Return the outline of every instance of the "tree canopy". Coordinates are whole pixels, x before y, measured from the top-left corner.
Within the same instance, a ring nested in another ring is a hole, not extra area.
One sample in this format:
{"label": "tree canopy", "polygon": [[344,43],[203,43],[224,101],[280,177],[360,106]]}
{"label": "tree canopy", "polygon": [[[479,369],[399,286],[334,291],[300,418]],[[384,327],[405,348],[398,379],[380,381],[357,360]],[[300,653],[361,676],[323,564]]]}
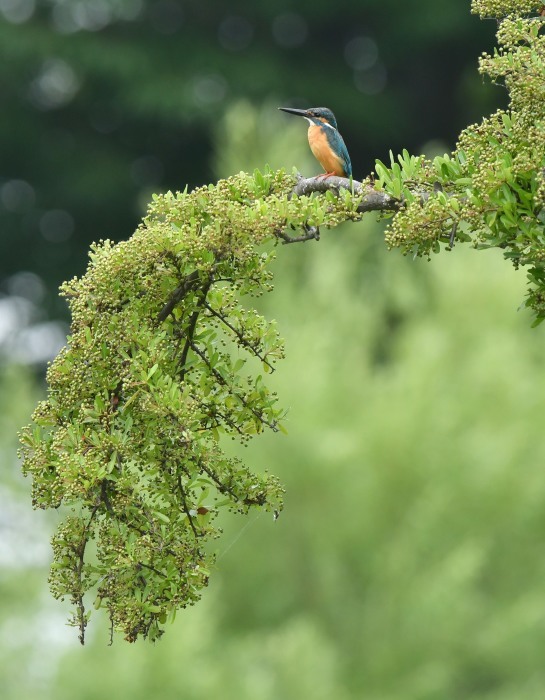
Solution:
{"label": "tree canopy", "polygon": [[478,248],[497,247],[517,266],[528,266],[530,283],[527,303],[538,322],[545,317],[543,252],[545,139],[544,88],[545,43],[541,34],[542,18],[524,16],[544,7],[541,2],[518,4],[496,1],[473,3],[480,15],[502,16],[498,31],[499,50],[481,59],[481,71],[506,84],[510,106],[462,132],[455,152],[431,160],[404,152],[387,165],[377,161],[376,174],[362,183],[327,179],[301,181],[284,171],[243,173],[193,191],[155,196],[139,229],[128,241],[115,245],[106,240],[93,247],[87,274],[62,286],[73,316],[68,344],[48,370],[49,395],[34,412],[34,423],[22,432],[24,471],[32,475],[34,505],[43,508],[68,506],[69,513],[55,535],[51,587],[56,597],[69,597],[75,606],[74,622],[83,641],[89,614],[83,597],[93,590],[96,606],[108,609],[112,626],[132,642],[140,635],[155,639],[176,610],[196,601],[207,582],[212,559],[204,544],[219,534],[213,520],[223,506],[243,512],[263,506],[278,514],[282,506],[282,487],[272,475],[259,476],[226,454],[222,444],[229,437],[243,441],[265,429],[281,430],[284,413],[265,381],[284,351],[274,323],[266,320],[245,301],[272,289],[271,263],[275,244],[317,239],[321,230],[358,219],[371,209],[393,217],[386,234],[387,244],[412,254],[428,256],[463,240]]}

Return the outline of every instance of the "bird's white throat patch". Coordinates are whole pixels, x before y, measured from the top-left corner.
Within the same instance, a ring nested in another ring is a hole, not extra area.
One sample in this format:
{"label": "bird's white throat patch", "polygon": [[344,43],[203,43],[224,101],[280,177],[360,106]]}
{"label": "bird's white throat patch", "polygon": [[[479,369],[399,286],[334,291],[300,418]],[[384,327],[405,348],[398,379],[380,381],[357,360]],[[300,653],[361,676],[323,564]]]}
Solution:
{"label": "bird's white throat patch", "polygon": [[330,124],[326,122],[321,122],[318,124],[315,123],[312,119],[308,117],[304,117],[309,123],[311,125],[322,126],[322,125],[330,128],[335,131],[335,127],[334,127]]}

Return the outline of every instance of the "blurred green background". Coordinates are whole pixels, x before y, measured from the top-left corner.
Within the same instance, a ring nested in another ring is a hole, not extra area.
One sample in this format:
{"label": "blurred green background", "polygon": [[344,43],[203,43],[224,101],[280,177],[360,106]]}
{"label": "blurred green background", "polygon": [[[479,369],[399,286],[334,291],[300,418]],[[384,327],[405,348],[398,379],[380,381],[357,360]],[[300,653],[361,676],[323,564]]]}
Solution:
{"label": "blurred green background", "polygon": [[264,313],[277,319],[287,344],[287,358],[272,379],[289,413],[288,436],[264,435],[241,452],[248,463],[279,475],[287,487],[286,506],[277,523],[266,513],[226,519],[209,588],[200,604],[180,613],[161,643],[128,645],[118,638],[110,648],[107,621],[96,618],[84,649],[65,622],[67,610],[47,593],[48,539],[59,515],[30,511],[29,484],[20,478],[15,435],[42,394],[44,366],[64,342],[68,318],[55,289],[62,280],[84,271],[89,242],[103,237],[121,240],[132,233],[152,192],[205,183],[244,169],[297,166],[306,175],[320,171],[308,152],[304,124],[277,112],[277,105],[328,106],[335,111],[358,177],[370,172],[374,160],[404,147],[415,153],[451,150],[460,129],[505,102],[505,93],[482,82],[476,71],[478,54],[493,45],[494,26],[469,15],[469,2],[328,1],[262,3],[154,0],[0,0],[0,228],[0,698],[73,700],[170,698],[396,700],[519,700],[545,697],[545,557],[545,522],[543,329],[530,330],[528,314],[516,311],[524,295],[525,272],[516,272],[495,252],[477,252],[459,245],[428,263],[385,251],[381,226],[372,219],[325,233],[320,242],[278,248],[275,292],[259,302]]}

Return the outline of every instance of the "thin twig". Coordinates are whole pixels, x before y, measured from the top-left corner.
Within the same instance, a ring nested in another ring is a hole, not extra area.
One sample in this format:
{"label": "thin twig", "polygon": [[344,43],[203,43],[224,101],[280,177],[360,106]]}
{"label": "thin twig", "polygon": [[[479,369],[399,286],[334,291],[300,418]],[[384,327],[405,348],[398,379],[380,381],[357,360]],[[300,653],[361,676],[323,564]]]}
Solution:
{"label": "thin twig", "polygon": [[196,307],[190,319],[186,332],[186,338],[179,364],[181,368],[180,375],[180,381],[183,381],[187,371],[186,366],[187,358],[191,342],[192,342],[199,316],[205,303],[208,292],[212,284],[213,276],[211,275],[201,291],[200,297],[197,302]]}
{"label": "thin twig", "polygon": [[227,318],[214,309],[206,302],[204,302],[204,307],[214,316],[223,322],[235,335],[243,346],[252,352],[259,360],[265,364],[274,372],[275,368],[266,358],[259,353],[255,346],[250,343],[245,337],[240,330],[236,329],[227,319]]}
{"label": "thin twig", "polygon": [[177,480],[180,493],[182,500],[184,510],[187,515],[190,525],[196,539],[198,539],[199,535],[195,526],[193,520],[186,498],[185,491],[182,483],[181,476],[178,472],[177,476]]}
{"label": "thin twig", "polygon": [[[195,432],[201,432],[210,430],[214,428],[218,428],[222,426],[222,421],[228,426],[237,432],[242,436],[246,434],[244,432],[237,423],[231,420],[224,414],[218,410],[216,406],[207,404],[199,399],[194,393],[190,393],[189,395],[202,410],[211,409],[210,413],[211,414],[205,417],[209,419],[217,417],[220,419],[215,424],[205,425],[202,427],[195,430]],[[201,422],[204,422],[204,418]]]}
{"label": "thin twig", "polygon": [[235,502],[239,502],[240,498],[229,486],[222,481],[220,479],[211,469],[207,467],[201,459],[196,459],[197,466],[209,476],[215,484],[219,492],[223,494],[228,493]]}
{"label": "thin twig", "polygon": [[273,423],[265,419],[263,415],[254,409],[238,392],[232,391],[224,377],[214,368],[206,354],[193,342],[191,342],[191,348],[205,363],[220,385],[227,387],[232,395],[241,401],[242,405],[246,408],[262,423],[271,428],[274,432],[278,432],[279,429],[276,423]]}
{"label": "thin twig", "polygon": [[84,563],[84,558],[88,537],[89,529],[99,509],[101,500],[93,507],[88,521],[84,528],[83,537],[76,551],[78,557],[75,574],[78,584],[79,592],[75,597],[74,602],[77,610],[79,626],[79,640],[82,646],[85,641],[85,629],[86,625],[85,614],[85,606],[83,600],[83,578],[82,578]]}
{"label": "thin twig", "polygon": [[275,236],[283,240],[283,244],[287,244],[300,242],[304,242],[310,240],[320,240],[320,231],[319,227],[309,226],[305,227],[306,233],[298,236],[291,236],[285,232],[281,230],[275,231]]}
{"label": "thin twig", "polygon": [[164,578],[168,578],[167,575],[150,565],[140,561],[137,565],[148,569],[152,571],[158,575]]}

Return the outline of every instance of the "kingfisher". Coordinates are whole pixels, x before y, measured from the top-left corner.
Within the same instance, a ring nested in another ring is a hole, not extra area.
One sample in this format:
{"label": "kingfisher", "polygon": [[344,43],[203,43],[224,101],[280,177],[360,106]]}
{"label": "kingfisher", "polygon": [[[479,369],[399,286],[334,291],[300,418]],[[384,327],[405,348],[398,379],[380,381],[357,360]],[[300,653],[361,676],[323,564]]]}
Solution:
{"label": "kingfisher", "polygon": [[279,109],[288,113],[304,117],[309,122],[308,139],[311,151],[326,172],[320,176],[325,178],[335,175],[348,178],[352,177],[352,168],[350,158],[344,141],[338,130],[336,118],[330,109],[323,107],[311,108],[306,110],[280,107]]}

